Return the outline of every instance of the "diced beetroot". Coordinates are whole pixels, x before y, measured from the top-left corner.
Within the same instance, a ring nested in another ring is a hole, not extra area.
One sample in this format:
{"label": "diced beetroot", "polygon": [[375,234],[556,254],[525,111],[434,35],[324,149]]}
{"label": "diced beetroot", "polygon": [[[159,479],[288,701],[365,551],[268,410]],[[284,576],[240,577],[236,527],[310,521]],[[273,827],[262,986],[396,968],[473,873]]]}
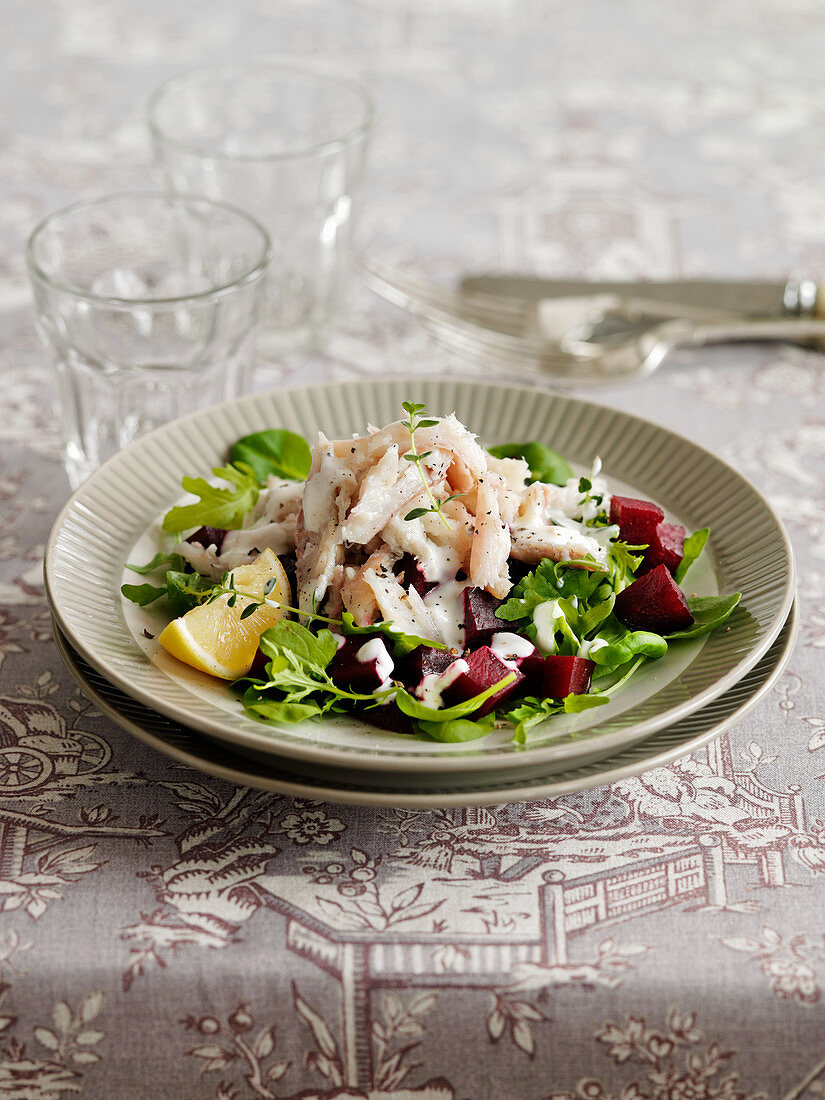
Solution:
{"label": "diced beetroot", "polygon": [[412,734],[414,730],[412,720],[397,707],[394,703],[370,708],[360,712],[362,718],[367,722],[389,731],[404,734]]}
{"label": "diced beetroot", "polygon": [[206,548],[213,545],[216,547],[217,553],[220,553],[223,542],[226,534],[226,530],[212,527],[205,526],[200,528],[187,538],[185,542],[192,543],[196,543]]}
{"label": "diced beetroot", "polygon": [[260,648],[258,648],[249,671],[249,676],[254,676],[263,677],[266,673],[266,667],[270,659]]}
{"label": "diced beetroot", "polygon": [[610,516],[610,523],[618,525],[621,540],[631,545],[649,545],[653,541],[657,527],[664,520],[664,512],[656,505],[649,501],[614,495],[611,499]]}
{"label": "diced beetroot", "polygon": [[585,694],[589,689],[592,674],[595,664],[591,659],[581,657],[552,654],[544,658],[544,673],[542,687],[544,697],[560,699],[572,694]]}
{"label": "diced beetroot", "polygon": [[[334,682],[339,686],[358,693],[370,693],[380,687],[393,670],[393,663],[381,638],[372,638],[362,635],[354,635],[348,637],[331,661],[327,671]],[[374,648],[376,642],[381,644],[377,656],[370,655],[367,660],[360,658],[359,654],[367,644]]]}
{"label": "diced beetroot", "polygon": [[617,595],[613,611],[619,620],[631,630],[646,630],[661,634],[666,634],[687,628],[694,622],[683,593],[664,564],[660,564],[637,580]]}
{"label": "diced beetroot", "polygon": [[489,639],[492,634],[506,630],[509,625],[495,615],[496,609],[501,606],[502,602],[483,589],[475,587],[468,587],[463,590],[464,612],[465,644],[468,648]]}
{"label": "diced beetroot", "polygon": [[427,581],[416,560],[411,553],[405,553],[396,565],[395,571],[403,588],[408,589],[412,587],[422,597],[438,585],[434,582]]}
{"label": "diced beetroot", "polygon": [[650,543],[644,555],[644,560],[638,574],[647,573],[660,564],[664,564],[672,575],[682,560],[684,553],[685,528],[681,525],[662,522],[658,526]]}
{"label": "diced beetroot", "polygon": [[426,646],[419,646],[404,658],[397,670],[398,676],[406,686],[417,687],[427,675],[439,675],[456,660],[456,654],[450,650]]}
{"label": "diced beetroot", "polygon": [[515,677],[513,681],[487,700],[478,710],[472,713],[471,718],[480,718],[491,712],[519,689],[524,677],[520,670],[510,670],[489,646],[483,646],[464,656],[468,668],[455,679],[446,689],[442,697],[445,706],[451,706],[469,699],[493,686],[512,672]]}
{"label": "diced beetroot", "polygon": [[544,694],[543,686],[545,663],[546,658],[540,651],[536,650],[532,654],[519,661],[519,671],[526,677],[520,687],[520,694],[527,695],[540,696]]}

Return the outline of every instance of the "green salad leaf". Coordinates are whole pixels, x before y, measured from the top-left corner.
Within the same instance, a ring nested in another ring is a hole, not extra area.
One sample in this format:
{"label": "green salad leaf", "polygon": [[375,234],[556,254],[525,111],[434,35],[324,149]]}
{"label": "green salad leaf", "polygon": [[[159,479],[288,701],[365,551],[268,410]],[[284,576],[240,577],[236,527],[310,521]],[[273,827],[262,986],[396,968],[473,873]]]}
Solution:
{"label": "green salad leaf", "polygon": [[127,563],[126,567],[131,571],[140,575],[145,575],[157,571],[164,565],[169,569],[175,569],[180,570],[183,566],[183,560],[178,554],[171,552],[166,553],[162,552],[158,552],[150,561],[144,565],[139,565]]}
{"label": "green salad leaf", "polygon": [[530,469],[530,482],[538,481],[560,485],[564,485],[574,474],[569,464],[559,453],[536,441],[503,444],[487,448],[488,452],[497,458],[522,458],[527,462]]}
{"label": "green salad leaf", "polygon": [[425,721],[419,720],[416,727],[434,740],[445,743],[452,743],[465,742],[483,737],[493,730],[495,723],[495,715],[491,713],[483,718],[475,720],[464,718],[453,719],[443,722]]}
{"label": "green salad leaf", "polygon": [[664,656],[668,647],[667,641],[659,635],[646,631],[630,631],[614,619],[612,624],[598,637],[608,643],[598,648],[593,647],[589,653],[590,659],[594,661],[601,673],[610,673],[640,655],[656,659]]}
{"label": "green salad leaf", "polygon": [[183,489],[201,498],[198,502],[173,507],[164,517],[162,525],[164,531],[177,532],[203,526],[225,529],[238,529],[242,526],[245,515],[257,502],[259,491],[258,481],[253,469],[244,463],[213,468],[213,475],[231,484],[234,489],[215,487],[203,478],[183,477],[182,482]]}
{"label": "green salad leaf", "polygon": [[266,721],[293,722],[332,711],[340,710],[345,702],[361,702],[374,705],[385,701],[393,691],[390,687],[384,693],[365,694],[349,691],[336,685],[326,670],[339,648],[335,637],[328,629],[322,629],[316,634],[295,621],[281,620],[262,634],[259,647],[268,658],[267,670],[269,678],[265,680],[254,678],[242,697],[244,708]]}
{"label": "green salad leaf", "polygon": [[696,596],[688,598],[687,602],[694,619],[694,624],[684,630],[672,633],[667,636],[668,641],[699,637],[714,630],[725,622],[729,618],[740,601],[741,597],[740,592],[727,595],[702,597]]}
{"label": "green salad leaf", "polygon": [[121,594],[128,600],[140,606],[146,606],[167,594],[166,586],[159,586],[146,583],[140,585],[124,584],[121,587]]}
{"label": "green salad leaf", "polygon": [[237,466],[242,464],[252,469],[259,484],[265,484],[270,474],[288,480],[305,481],[311,468],[311,450],[303,436],[281,428],[264,430],[246,435],[235,443],[230,452],[230,462]]}
{"label": "green salad leaf", "polygon": [[441,723],[463,718],[475,711],[492,696],[514,681],[515,673],[511,672],[500,681],[473,697],[453,706],[445,708],[434,708],[427,705],[401,687],[396,687],[396,703],[402,712],[419,721]]}
{"label": "green salad leaf", "polygon": [[674,579],[677,584],[681,583],[691,566],[701,554],[708,540],[710,532],[708,528],[703,528],[692,533],[685,538],[683,556],[682,560],[674,573]]}

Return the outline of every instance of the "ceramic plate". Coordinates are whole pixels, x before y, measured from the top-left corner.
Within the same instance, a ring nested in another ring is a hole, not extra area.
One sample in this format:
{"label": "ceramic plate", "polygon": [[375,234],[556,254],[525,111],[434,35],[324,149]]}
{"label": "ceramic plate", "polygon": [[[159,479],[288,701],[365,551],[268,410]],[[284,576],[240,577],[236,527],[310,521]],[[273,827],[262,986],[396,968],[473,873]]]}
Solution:
{"label": "ceramic plate", "polygon": [[[561,796],[610,783],[669,764],[709,743],[745,716],[775,683],[791,655],[797,632],[797,619],[795,606],[779,635],[762,660],[726,694],[690,716],[600,762],[572,768],[527,781],[489,782],[468,787],[447,785],[436,789],[395,789],[373,785],[373,774],[345,771],[327,782],[299,777],[284,769],[254,764],[149,709],[116,688],[78,656],[56,628],[55,637],[59,652],[85,694],[107,715],[137,739],[176,760],[218,778],[290,796],[359,805],[417,808],[445,808],[486,805]],[[353,780],[364,779],[363,787]]]}
{"label": "ceramic plate", "polygon": [[[233,746],[235,751],[325,767],[403,773],[411,782],[428,774],[474,776],[564,768],[612,753],[700,709],[735,685],[766,653],[788,616],[793,596],[793,564],[789,543],[779,520],[754,486],[715,456],[663,428],[614,409],[529,388],[460,381],[402,378],[296,388],[252,395],[195,413],[150,433],[107,462],[73,495],[55,525],[46,553],[46,589],[59,626],[82,657],[122,691],[173,720]],[[509,731],[497,731],[481,741],[455,747],[386,732],[346,718],[274,728],[247,717],[225,684],[191,670],[161,652],[152,638],[163,624],[159,612],[136,608],[120,597],[120,583],[137,580],[124,563],[147,561],[160,546],[160,516],[181,497],[180,480],[183,474],[208,476],[241,434],[281,425],[312,438],[318,429],[339,437],[399,418],[401,402],[410,397],[425,402],[433,413],[455,412],[487,444],[516,439],[543,439],[584,471],[599,454],[613,491],[655,499],[670,518],[692,529],[711,526],[711,545],[691,572],[689,590],[703,593],[741,591],[743,600],[726,628],[708,637],[672,647],[664,659],[649,665],[606,705],[575,716],[557,716],[531,731],[528,747],[515,747]]]}

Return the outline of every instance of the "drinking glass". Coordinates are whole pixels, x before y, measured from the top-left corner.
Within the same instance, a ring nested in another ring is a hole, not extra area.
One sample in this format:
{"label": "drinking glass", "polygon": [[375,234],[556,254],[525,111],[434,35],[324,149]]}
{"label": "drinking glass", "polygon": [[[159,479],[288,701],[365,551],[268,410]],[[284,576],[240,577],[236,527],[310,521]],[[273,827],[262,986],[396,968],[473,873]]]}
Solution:
{"label": "drinking glass", "polygon": [[322,72],[281,64],[206,67],[168,81],[149,98],[148,117],[157,168],[166,187],[175,192],[195,193],[235,203],[254,214],[268,228],[273,242],[273,261],[268,286],[268,307],[259,342],[264,354],[276,356],[281,351],[321,344],[339,314],[351,257],[357,192],[361,183],[373,111],[368,94],[358,83]]}
{"label": "drinking glass", "polygon": [[27,260],[34,293],[38,332],[55,359],[57,375],[57,409],[64,449],[64,463],[72,488],[76,488],[103,460],[147,430],[192,409],[232,397],[248,387],[256,328],[261,314],[271,244],[267,232],[252,216],[227,204],[188,197],[149,193],[122,193],[79,202],[47,217],[33,232],[27,244]]}

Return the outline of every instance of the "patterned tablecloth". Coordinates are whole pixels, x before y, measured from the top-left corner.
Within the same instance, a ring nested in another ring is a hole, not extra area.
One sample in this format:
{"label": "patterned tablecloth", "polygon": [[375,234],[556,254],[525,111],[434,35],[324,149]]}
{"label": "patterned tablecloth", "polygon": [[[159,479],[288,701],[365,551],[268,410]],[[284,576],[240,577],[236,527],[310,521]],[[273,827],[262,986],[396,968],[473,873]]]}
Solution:
{"label": "patterned tablecloth", "polygon": [[[823,919],[825,723],[822,652],[825,647],[825,360],[814,351],[786,346],[724,348],[675,355],[650,379],[588,394],[685,432],[757,482],[788,526],[800,568],[800,642],[770,694],[733,730],[694,756],[606,788],[559,799],[459,812],[364,809],[292,800],[214,780],[146,749],[92,709],[58,659],[40,577],[44,542],[67,493],[50,406],[52,372],[34,334],[21,245],[39,216],[73,198],[147,182],[149,152],[139,104],[159,80],[200,62],[286,54],[333,62],[365,77],[376,95],[378,114],[362,234],[372,253],[436,279],[491,266],[590,276],[822,274],[825,255],[825,165],[822,76],[825,18],[820,0],[566,3],[543,0],[329,0],[160,3],[7,0],[3,7],[0,134],[0,747],[42,731],[83,744],[82,766],[57,768],[43,785],[0,802],[0,1096],[23,1098],[345,1098],[445,1100],[811,1097],[825,1093],[825,923]],[[436,347],[412,320],[356,286],[345,325],[325,353],[260,369],[258,385],[413,371],[473,376],[479,369]]]}

